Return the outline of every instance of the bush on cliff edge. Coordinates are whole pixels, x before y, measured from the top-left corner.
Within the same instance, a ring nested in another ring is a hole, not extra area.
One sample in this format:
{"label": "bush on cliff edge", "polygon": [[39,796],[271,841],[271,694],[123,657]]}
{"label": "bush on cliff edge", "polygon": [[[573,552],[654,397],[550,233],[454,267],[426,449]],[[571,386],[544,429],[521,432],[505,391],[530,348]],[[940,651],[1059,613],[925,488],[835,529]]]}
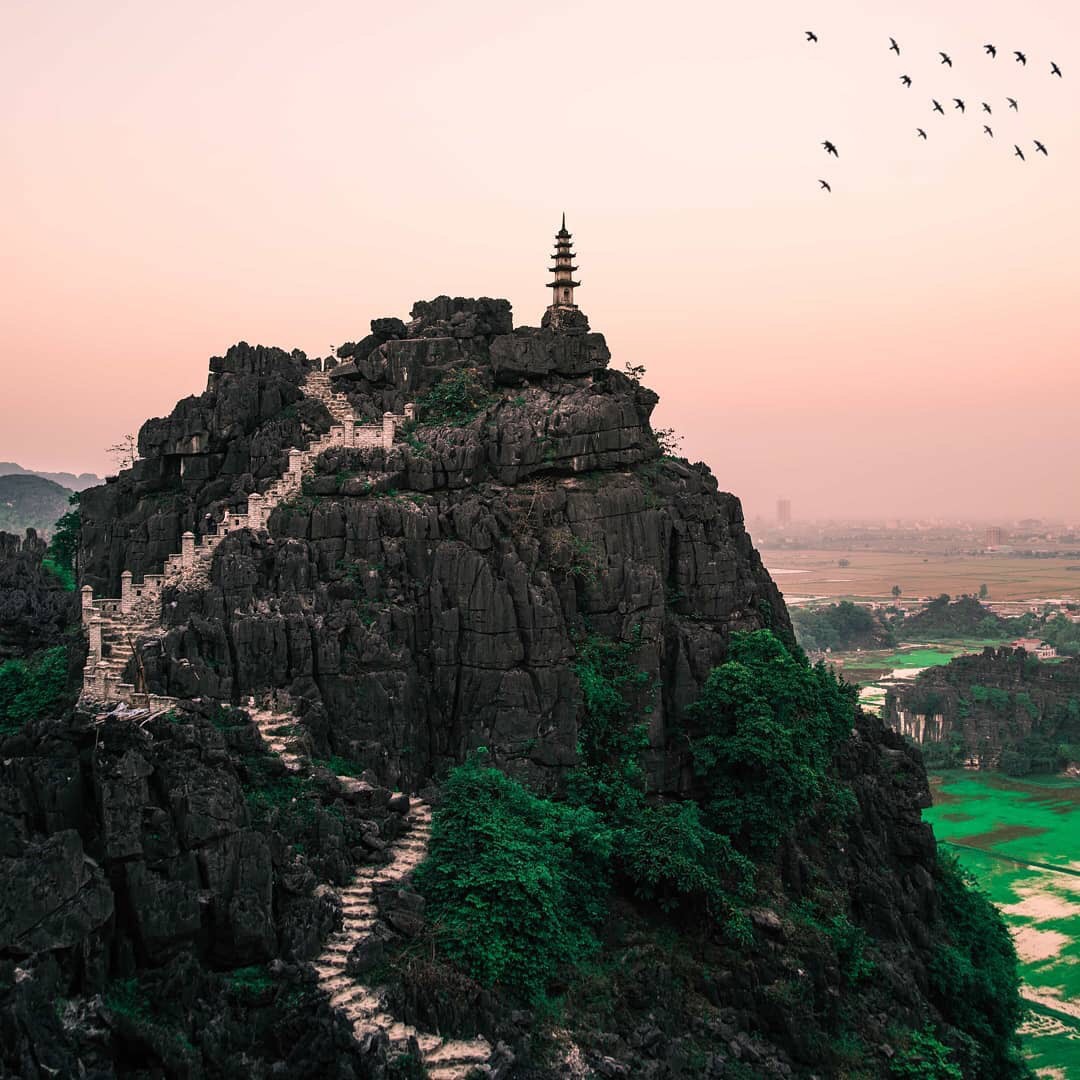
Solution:
{"label": "bush on cliff edge", "polygon": [[428,900],[428,917],[446,955],[466,972],[486,985],[501,983],[517,988],[533,1001],[542,999],[559,966],[583,959],[598,947],[596,931],[606,914],[612,835],[597,814],[586,808],[572,807],[534,796],[520,784],[486,764],[486,754],[479,753],[451,773],[443,789],[443,802],[433,821],[430,855],[416,872],[416,885]]}

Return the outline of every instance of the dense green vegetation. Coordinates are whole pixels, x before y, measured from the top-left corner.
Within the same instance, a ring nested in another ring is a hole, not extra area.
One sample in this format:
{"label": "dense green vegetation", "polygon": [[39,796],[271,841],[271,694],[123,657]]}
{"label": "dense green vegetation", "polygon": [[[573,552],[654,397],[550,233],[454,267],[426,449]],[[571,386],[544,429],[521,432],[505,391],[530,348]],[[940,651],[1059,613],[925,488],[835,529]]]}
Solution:
{"label": "dense green vegetation", "polygon": [[416,885],[428,897],[430,919],[438,928],[438,939],[446,955],[485,985],[500,982],[512,985],[534,1001],[542,998],[557,967],[587,957],[598,946],[596,931],[606,913],[612,833],[595,812],[540,798],[487,764],[479,753],[449,775],[443,790],[443,803],[433,822],[430,856],[416,871]]}
{"label": "dense green vegetation", "polygon": [[421,424],[465,424],[474,418],[491,400],[490,392],[481,379],[478,368],[459,368],[444,374],[440,380],[426,392],[417,398],[418,417]]}
{"label": "dense green vegetation", "polygon": [[61,645],[37,653],[28,660],[12,659],[0,664],[0,735],[13,733],[28,721],[56,715],[65,702],[68,677],[68,656],[66,647]]}
{"label": "dense green vegetation", "polygon": [[48,550],[41,564],[56,576],[67,590],[74,590],[76,584],[75,561],[78,548],[81,517],[78,507],[79,494],[71,494],[68,503],[76,508],[62,515],[55,523]]}
{"label": "dense green vegetation", "polygon": [[965,1080],[961,1068],[951,1060],[951,1051],[939,1041],[930,1027],[919,1031],[911,1031],[907,1033],[900,1048],[889,1063],[889,1075],[897,1080]]}
{"label": "dense green vegetation", "polygon": [[444,953],[485,984],[503,982],[536,1000],[561,966],[585,957],[595,945],[593,929],[603,917],[611,888],[654,902],[662,909],[691,908],[718,922],[730,940],[749,941],[751,932],[744,908],[753,891],[753,854],[768,851],[788,828],[826,803],[834,808],[845,804],[839,786],[827,778],[833,750],[851,729],[854,693],[825,670],[791,654],[771,631],[734,635],[730,661],[714,671],[690,719],[701,730],[691,741],[706,792],[700,801],[656,802],[647,801],[641,757],[655,687],[633,662],[639,641],[614,642],[593,634],[580,644],[576,669],[581,688],[580,765],[569,778],[565,801],[540,798],[475,758],[450,774],[435,821],[429,858],[418,873],[418,886],[428,896]]}
{"label": "dense green vegetation", "polygon": [[830,780],[829,769],[835,750],[850,734],[856,701],[856,688],[837,679],[821,664],[811,667],[795,658],[769,630],[733,635],[729,661],[712,671],[698,700],[687,711],[702,727],[702,733],[691,740],[696,769],[705,776],[709,793],[706,805],[710,823],[749,851],[772,847],[822,800],[839,809],[850,806],[850,793]]}
{"label": "dense green vegetation", "polygon": [[939,849],[937,880],[941,920],[946,940],[935,949],[930,967],[931,990],[942,1015],[963,1034],[965,1044],[958,1056],[965,1077],[1001,1080],[1028,1075],[1021,1060],[1016,1030],[1025,1012],[1019,994],[1019,979],[1015,947],[999,912],[954,857]]}
{"label": "dense green vegetation", "polygon": [[870,649],[891,647],[897,643],[892,630],[879,615],[867,608],[847,601],[819,607],[795,607],[789,612],[799,645],[808,652],[829,650]]}
{"label": "dense green vegetation", "polygon": [[[733,634],[727,662],[713,670],[687,717],[686,737],[701,786],[694,800],[664,802],[647,799],[643,755],[656,686],[634,663],[640,640],[617,642],[593,634],[579,643],[576,670],[581,691],[579,763],[560,797],[541,797],[497,770],[481,752],[450,773],[435,817],[428,859],[416,872],[438,952],[483,985],[502,987],[534,1003],[544,1002],[556,981],[591,987],[590,964],[601,963],[599,934],[614,896],[647,900],[652,911],[677,911],[676,926],[712,927],[715,940],[746,948],[756,937],[749,915],[751,899],[781,840],[803,827],[818,831],[843,823],[855,799],[835,773],[835,754],[851,730],[856,691],[765,630]],[[947,1023],[943,1029],[898,1029],[890,1069],[894,1077],[1023,1077],[1014,1033],[1020,1010],[1012,944],[993,906],[970,887],[953,862],[941,861],[941,946],[933,953],[933,997]],[[818,884],[786,911],[792,947],[829,960],[847,987],[870,987],[879,961],[876,943],[849,917],[845,893]],[[787,1008],[816,1009],[798,981],[774,989]],[[829,1051],[863,1064],[868,1050],[853,1035],[850,1049]]]}
{"label": "dense green vegetation", "polygon": [[986,637],[1003,639],[1015,631],[1011,624],[1014,620],[1005,620],[994,614],[974,596],[963,596],[954,600],[947,594],[941,594],[918,613],[894,620],[894,628],[907,639],[930,640],[938,638]]}

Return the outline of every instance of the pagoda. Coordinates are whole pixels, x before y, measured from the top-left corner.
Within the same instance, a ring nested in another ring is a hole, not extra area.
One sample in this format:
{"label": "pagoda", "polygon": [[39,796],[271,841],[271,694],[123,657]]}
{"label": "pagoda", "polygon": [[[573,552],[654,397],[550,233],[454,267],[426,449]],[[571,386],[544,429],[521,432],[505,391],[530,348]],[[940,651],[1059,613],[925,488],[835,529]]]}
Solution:
{"label": "pagoda", "polygon": [[553,290],[552,302],[548,307],[542,320],[542,326],[553,330],[586,331],[590,328],[587,319],[574,302],[574,289],[580,286],[580,282],[574,280],[573,275],[578,268],[573,264],[572,235],[566,228],[564,212],[561,227],[555,237],[554,266],[549,269],[554,275],[554,280],[547,284]]}

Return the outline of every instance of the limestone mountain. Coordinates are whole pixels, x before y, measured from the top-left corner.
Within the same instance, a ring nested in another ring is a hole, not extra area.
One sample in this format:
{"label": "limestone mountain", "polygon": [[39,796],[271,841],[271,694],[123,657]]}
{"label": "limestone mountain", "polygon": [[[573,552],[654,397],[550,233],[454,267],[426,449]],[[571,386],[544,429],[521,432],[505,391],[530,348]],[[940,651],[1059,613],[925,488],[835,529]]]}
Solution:
{"label": "limestone mountain", "polygon": [[56,472],[28,469],[14,462],[0,462],[0,477],[10,475],[30,475],[37,476],[55,483],[72,491],[80,491],[88,487],[102,483],[102,478],[95,474],[86,472],[78,474],[60,471]]}
{"label": "limestone mountain", "polygon": [[540,327],[514,327],[506,300],[440,297],[415,304],[408,319],[373,319],[370,333],[325,359],[242,343],[211,360],[207,390],[142,425],[136,464],[80,497],[78,632],[55,625],[40,545],[1,544],[0,603],[26,613],[0,686],[0,1075],[211,1076],[545,1080],[563,1075],[668,1078],[860,1076],[1019,1077],[1015,956],[1001,923],[936,848],[920,813],[930,797],[918,753],[855,707],[853,693],[801,654],[784,604],[744,529],[741,507],[705,466],[669,455],[649,420],[657,399],[635,370],[616,370],[604,339],[573,304],[568,243],[555,282],[567,304]]}

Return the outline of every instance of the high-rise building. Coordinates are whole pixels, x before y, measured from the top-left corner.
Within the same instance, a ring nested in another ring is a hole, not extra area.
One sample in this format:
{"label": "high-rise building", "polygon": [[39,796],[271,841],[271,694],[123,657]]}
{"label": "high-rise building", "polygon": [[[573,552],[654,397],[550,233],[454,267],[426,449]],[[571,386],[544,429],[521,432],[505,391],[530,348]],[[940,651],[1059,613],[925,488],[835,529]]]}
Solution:
{"label": "high-rise building", "polygon": [[777,504],[777,523],[781,526],[785,526],[790,525],[792,519],[791,506],[791,499],[778,499]]}
{"label": "high-rise building", "polygon": [[1001,527],[993,526],[986,528],[984,536],[984,546],[988,548],[997,547],[1001,546],[1003,542],[1003,531]]}

